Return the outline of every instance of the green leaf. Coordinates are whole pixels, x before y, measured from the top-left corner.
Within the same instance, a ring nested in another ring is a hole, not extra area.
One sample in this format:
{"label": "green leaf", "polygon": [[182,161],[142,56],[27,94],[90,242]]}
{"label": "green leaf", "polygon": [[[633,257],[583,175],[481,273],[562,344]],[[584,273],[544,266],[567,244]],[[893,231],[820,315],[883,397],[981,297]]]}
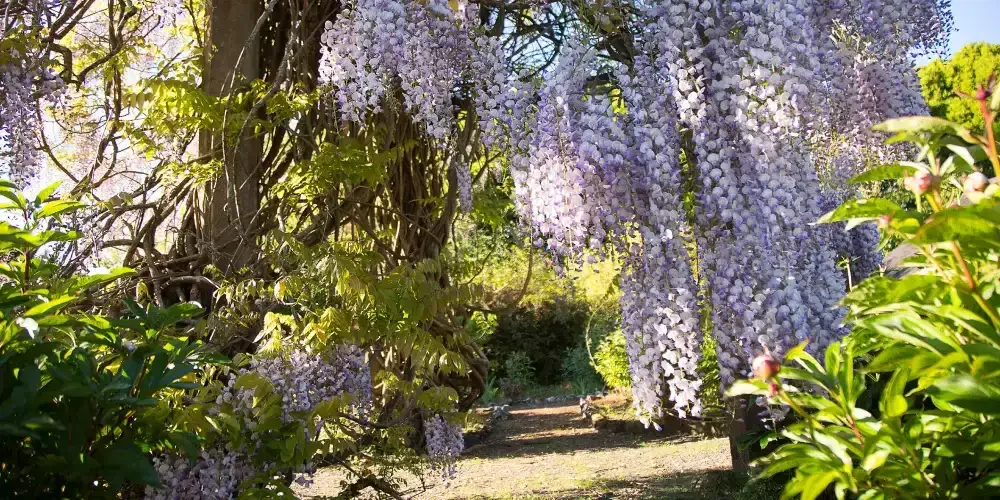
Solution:
{"label": "green leaf", "polygon": [[1000,205],[987,206],[983,204],[964,207],[950,208],[937,213],[927,220],[914,236],[910,243],[917,244],[927,244],[951,241],[961,241],[967,244],[973,243],[991,245],[1000,244]]}
{"label": "green leaf", "polygon": [[865,457],[862,463],[862,468],[866,471],[870,472],[885,464],[890,455],[890,451],[885,449],[879,449],[874,451]]}
{"label": "green leaf", "polygon": [[801,496],[801,500],[815,500],[818,496],[824,492],[831,482],[832,482],[838,477],[838,473],[834,471],[830,471],[822,474],[816,474],[810,475],[802,491]]}
{"label": "green leaf", "polygon": [[59,296],[61,297],[54,298],[46,302],[39,303],[25,311],[24,316],[29,317],[33,317],[47,315],[57,311],[74,300],[74,297],[70,296]]}
{"label": "green leaf", "polygon": [[874,130],[894,133],[905,132],[922,132],[937,135],[950,134],[960,137],[968,142],[973,143],[977,142],[969,130],[960,125],[941,118],[926,116],[909,116],[897,118],[887,120],[873,127]]}
{"label": "green leaf", "polygon": [[44,203],[41,208],[36,214],[36,218],[39,219],[56,216],[66,212],[76,210],[85,206],[84,204],[74,200],[55,200],[55,201]]}
{"label": "green leaf", "polygon": [[189,432],[173,431],[168,434],[168,440],[176,447],[182,450],[188,458],[194,458],[198,455],[200,448],[197,437],[195,434]]}
{"label": "green leaf", "polygon": [[992,92],[989,106],[991,110],[996,111],[1000,110],[1000,82],[999,80],[992,90]]}
{"label": "green leaf", "polygon": [[793,347],[786,351],[783,357],[783,362],[787,362],[792,361],[798,359],[804,355],[812,357],[804,350],[809,342],[810,341],[806,340]]}
{"label": "green leaf", "polygon": [[744,380],[736,380],[725,392],[725,397],[732,397],[746,395],[766,395],[768,392],[768,388],[765,382],[757,380]]}
{"label": "green leaf", "polygon": [[143,452],[132,441],[125,439],[120,439],[109,447],[97,453],[94,457],[104,466],[102,471],[109,482],[114,486],[119,486],[126,481],[130,481],[155,487],[159,485],[159,478],[157,472]]}
{"label": "green leaf", "polygon": [[917,170],[915,167],[898,164],[888,164],[875,167],[850,179],[848,183],[854,184],[892,179],[899,179],[912,174]]}
{"label": "green leaf", "polygon": [[927,389],[927,393],[966,410],[991,415],[1000,415],[1000,387],[980,380],[968,374],[957,374],[937,381]]}
{"label": "green leaf", "polygon": [[909,372],[908,368],[904,367],[896,371],[885,388],[880,403],[880,408],[884,415],[893,418],[902,416],[909,409],[909,404],[904,395],[904,390],[909,377]]}
{"label": "green leaf", "polygon": [[18,209],[24,211],[27,207],[27,201],[21,192],[5,188],[1,188],[0,191],[0,196],[9,199],[16,207]]}
{"label": "green leaf", "polygon": [[35,198],[34,202],[37,204],[41,204],[50,197],[61,184],[61,181],[56,181],[41,190]]}
{"label": "green leaf", "polygon": [[866,199],[860,199],[848,200],[836,209],[822,216],[817,222],[820,223],[827,223],[845,221],[857,219],[872,220],[884,215],[890,215],[898,211],[902,210],[900,206],[893,202],[885,199],[877,198],[868,198]]}

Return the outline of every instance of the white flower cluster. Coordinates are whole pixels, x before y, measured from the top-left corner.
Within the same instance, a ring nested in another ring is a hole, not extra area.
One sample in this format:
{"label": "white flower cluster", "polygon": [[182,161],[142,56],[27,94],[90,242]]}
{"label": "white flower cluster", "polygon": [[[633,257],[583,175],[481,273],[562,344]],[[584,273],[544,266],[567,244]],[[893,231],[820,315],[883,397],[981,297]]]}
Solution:
{"label": "white flower cluster", "polygon": [[424,430],[427,450],[432,463],[432,468],[440,471],[446,481],[453,479],[456,473],[456,467],[455,463],[464,448],[464,441],[461,426],[451,423],[440,415],[436,415],[424,421]]}

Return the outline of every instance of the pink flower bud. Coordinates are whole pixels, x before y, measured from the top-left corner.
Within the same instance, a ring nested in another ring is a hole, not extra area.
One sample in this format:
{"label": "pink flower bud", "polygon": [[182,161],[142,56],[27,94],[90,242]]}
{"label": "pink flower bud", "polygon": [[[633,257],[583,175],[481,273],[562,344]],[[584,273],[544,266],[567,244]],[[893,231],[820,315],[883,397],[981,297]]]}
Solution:
{"label": "pink flower bud", "polygon": [[913,192],[917,195],[921,195],[935,188],[939,185],[940,179],[929,172],[925,171],[917,171],[914,175],[905,177],[904,180],[904,187]]}
{"label": "pink flower bud", "polygon": [[992,93],[981,84],[977,87],[975,94],[975,99],[980,101],[989,98]]}
{"label": "pink flower bud", "polygon": [[892,215],[881,215],[877,220],[877,224],[879,228],[885,229],[891,226],[892,219]]}
{"label": "pink flower bud", "polygon": [[779,389],[777,384],[773,382],[770,382],[768,388],[769,386],[769,395],[772,397],[776,395],[778,393]]}
{"label": "pink flower bud", "polygon": [[982,172],[974,172],[966,177],[963,187],[967,193],[979,193],[984,191],[989,183],[988,179]]}
{"label": "pink flower bud", "polygon": [[779,373],[780,369],[780,364],[774,357],[769,354],[762,354],[753,359],[752,364],[753,373],[755,377],[761,380],[766,380],[770,379]]}

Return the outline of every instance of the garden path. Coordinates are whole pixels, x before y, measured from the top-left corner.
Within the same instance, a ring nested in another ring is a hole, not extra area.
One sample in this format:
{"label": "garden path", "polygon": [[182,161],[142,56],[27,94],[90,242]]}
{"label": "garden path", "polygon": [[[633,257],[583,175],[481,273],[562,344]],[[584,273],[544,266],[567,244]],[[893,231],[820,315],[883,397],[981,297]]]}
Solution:
{"label": "garden path", "polygon": [[[581,418],[577,404],[564,402],[512,407],[509,418],[496,424],[496,428],[484,442],[468,448],[459,461],[457,477],[446,487],[436,478],[428,477],[425,486],[415,480],[404,491],[405,498],[428,499],[490,499],[523,498],[564,499],[577,498],[605,499],[662,498],[697,499],[737,498],[730,492],[741,489],[742,483],[728,471],[731,466],[727,439],[698,440],[647,433],[640,434],[597,432]],[[315,485],[302,493],[305,498],[319,498],[337,493],[340,476],[331,469],[317,472]]]}

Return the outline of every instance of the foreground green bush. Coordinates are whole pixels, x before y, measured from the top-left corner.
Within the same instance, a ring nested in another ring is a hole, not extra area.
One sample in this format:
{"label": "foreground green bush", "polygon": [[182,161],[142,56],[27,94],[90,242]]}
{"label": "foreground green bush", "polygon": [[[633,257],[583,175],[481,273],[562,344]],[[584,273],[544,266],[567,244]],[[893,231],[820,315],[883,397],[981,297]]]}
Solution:
{"label": "foreground green bush", "polygon": [[168,416],[184,403],[183,391],[197,386],[197,375],[223,359],[211,354],[175,325],[201,312],[197,306],[181,304],[166,309],[142,308],[130,301],[127,314],[115,319],[82,312],[76,307],[131,271],[121,269],[84,276],[62,276],[59,268],[44,259],[51,243],[76,239],[76,231],[61,229],[60,218],[78,209],[81,204],[67,200],[46,201],[54,186],[30,201],[6,182],[0,182],[0,195],[6,199],[2,206],[19,223],[0,223],[0,251],[9,257],[0,266],[0,437],[0,483],[5,497],[102,497],[111,495],[127,483],[157,485],[159,480],[147,454],[153,450],[197,450],[198,437],[175,426]]}
{"label": "foreground green bush", "polygon": [[[828,347],[821,362],[807,352],[804,344],[788,351],[782,362],[764,355],[753,362],[758,380],[738,382],[729,393],[766,395],[773,404],[785,405],[795,412],[795,422],[780,430],[781,446],[759,461],[765,477],[794,470],[784,496],[812,499],[831,488],[838,498],[996,498],[1000,493],[1000,297],[997,293],[1000,282],[1000,200],[998,187],[979,172],[978,163],[988,160],[996,169],[998,160],[992,129],[1000,97],[981,88],[975,97],[987,123],[985,135],[976,135],[959,125],[937,118],[913,117],[890,120],[878,128],[896,134],[891,140],[912,142],[919,153],[915,161],[875,168],[854,180],[864,182],[901,177],[920,205],[928,205],[932,214],[908,211],[883,198],[851,201],[823,217],[825,222],[846,221],[850,224],[878,220],[884,238],[899,237],[918,251],[906,264],[916,272],[903,278],[873,277],[860,284],[844,299],[853,333],[842,341]],[[871,393],[877,395],[877,407],[864,408]]]}

